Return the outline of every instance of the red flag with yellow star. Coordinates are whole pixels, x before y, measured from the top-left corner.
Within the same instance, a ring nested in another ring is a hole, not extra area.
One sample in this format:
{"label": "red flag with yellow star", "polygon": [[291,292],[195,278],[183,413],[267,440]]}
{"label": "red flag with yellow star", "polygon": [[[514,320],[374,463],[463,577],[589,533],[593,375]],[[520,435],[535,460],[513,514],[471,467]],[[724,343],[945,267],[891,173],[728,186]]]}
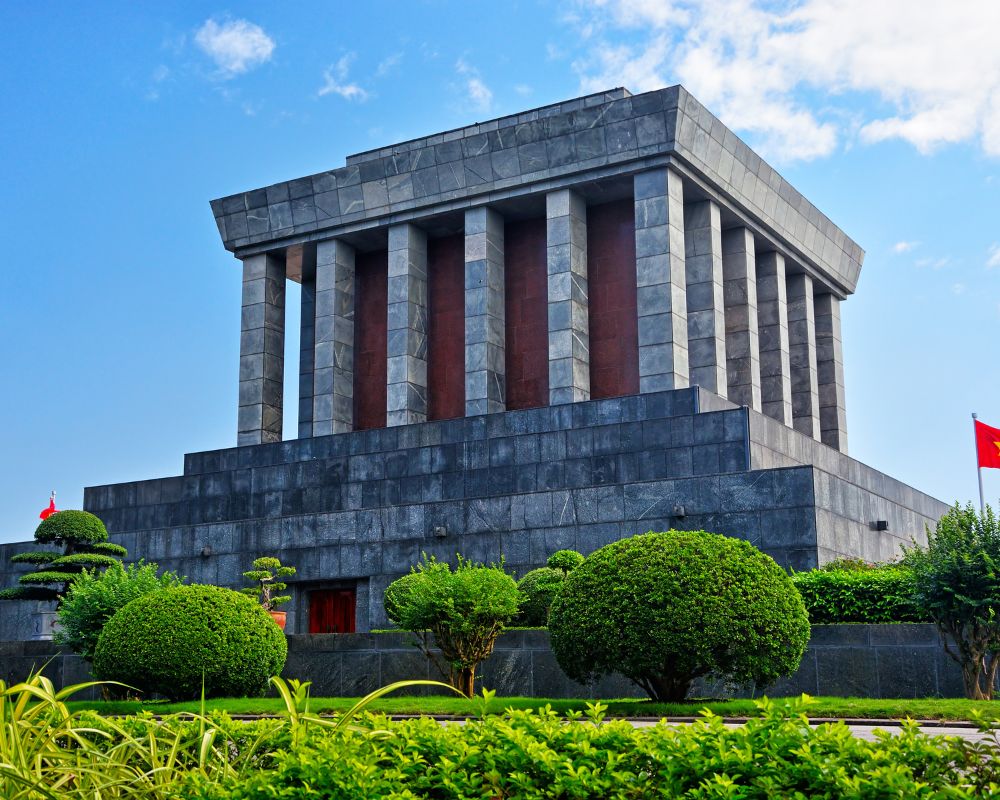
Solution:
{"label": "red flag with yellow star", "polygon": [[1000,468],[1000,430],[986,425],[975,419],[975,429],[978,463],[979,467]]}

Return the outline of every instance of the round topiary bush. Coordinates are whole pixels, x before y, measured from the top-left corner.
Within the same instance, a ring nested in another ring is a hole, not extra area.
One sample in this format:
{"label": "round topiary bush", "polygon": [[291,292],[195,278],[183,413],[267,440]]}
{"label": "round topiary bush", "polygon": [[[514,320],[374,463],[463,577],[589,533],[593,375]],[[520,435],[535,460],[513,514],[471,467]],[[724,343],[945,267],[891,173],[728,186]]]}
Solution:
{"label": "round topiary bush", "polygon": [[657,701],[681,701],[694,679],[710,675],[734,684],[765,685],[797,669],[811,631],[803,601],[787,574],[770,558],[745,541],[710,533],[669,531],[632,537],[600,548],[569,574],[549,613],[550,640],[559,665],[572,678],[583,683],[615,671],[633,680]]}
{"label": "round topiary bush", "polygon": [[37,528],[35,534],[36,541],[44,543],[54,543],[94,544],[108,541],[108,535],[104,523],[96,516],[88,512],[80,510],[64,510],[51,515],[41,522]]}
{"label": "round topiary bush", "polygon": [[200,696],[203,681],[206,696],[261,696],[266,689],[270,677],[280,674],[287,655],[287,643],[284,635],[265,610],[250,598],[236,591],[213,586],[191,585],[165,589],[134,599],[113,615],[104,627],[98,640],[93,663],[97,679],[119,681],[147,693],[159,693],[173,700],[192,699]]}
{"label": "round topiary bush", "polygon": [[549,568],[562,570],[566,575],[584,561],[584,556],[580,553],[574,550],[565,549],[554,552],[548,559],[546,563]]}
{"label": "round topiary bush", "polygon": [[518,616],[513,624],[523,627],[543,627],[547,625],[550,607],[556,595],[564,583],[565,575],[562,569],[548,567],[544,567],[527,572],[519,581],[517,585],[523,597]]}

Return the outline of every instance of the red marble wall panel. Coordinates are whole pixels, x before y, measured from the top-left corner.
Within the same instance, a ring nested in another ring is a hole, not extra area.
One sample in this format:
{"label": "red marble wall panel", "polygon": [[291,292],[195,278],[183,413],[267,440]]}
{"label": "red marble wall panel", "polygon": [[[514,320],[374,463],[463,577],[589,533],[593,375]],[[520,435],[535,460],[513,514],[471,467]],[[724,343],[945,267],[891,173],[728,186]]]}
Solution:
{"label": "red marble wall panel", "polygon": [[387,250],[368,253],[358,253],[356,257],[355,300],[354,406],[354,422],[356,430],[386,427],[387,393]]}
{"label": "red marble wall panel", "polygon": [[505,224],[504,244],[505,254],[506,375],[506,406],[510,410],[546,406],[548,402],[548,342],[546,244],[546,220],[542,218]]}
{"label": "red marble wall panel", "polygon": [[428,240],[428,416],[430,420],[457,418],[465,415],[465,383],[464,352],[465,328],[464,305],[464,235],[452,236]]}
{"label": "red marble wall panel", "polygon": [[639,392],[637,305],[636,292],[634,202],[628,199],[587,207],[587,219],[591,397],[595,399],[635,394]]}

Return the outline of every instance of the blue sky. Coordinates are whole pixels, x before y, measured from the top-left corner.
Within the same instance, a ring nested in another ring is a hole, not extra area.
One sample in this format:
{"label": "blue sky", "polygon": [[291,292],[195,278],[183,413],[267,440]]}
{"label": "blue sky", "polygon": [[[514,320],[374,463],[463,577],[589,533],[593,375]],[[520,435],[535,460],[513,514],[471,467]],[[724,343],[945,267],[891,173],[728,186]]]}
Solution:
{"label": "blue sky", "polygon": [[[976,497],[970,411],[1000,428],[1000,51],[992,40],[1000,26],[1000,5],[989,0],[922,1],[592,0],[492,4],[430,1],[398,3],[199,3],[4,4],[0,11],[2,109],[0,223],[5,246],[0,278],[0,403],[6,427],[0,439],[0,541],[28,540],[53,487],[61,507],[80,507],[83,486],[180,474],[184,453],[235,444],[240,283],[239,265],[221,246],[208,204],[209,199],[338,166],[350,153],[619,85],[637,92],[681,82],[741,135],[868,252],[857,293],[843,307],[849,433],[852,456],[947,501]],[[987,497],[1000,498],[1000,475],[986,471]],[[297,293],[291,291],[288,323],[295,330]]]}

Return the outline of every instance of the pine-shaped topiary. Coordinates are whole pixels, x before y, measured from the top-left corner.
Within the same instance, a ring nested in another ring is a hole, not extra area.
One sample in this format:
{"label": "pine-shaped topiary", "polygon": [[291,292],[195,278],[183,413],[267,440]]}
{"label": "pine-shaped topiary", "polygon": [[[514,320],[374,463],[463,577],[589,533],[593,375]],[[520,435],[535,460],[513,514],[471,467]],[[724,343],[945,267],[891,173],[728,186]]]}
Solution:
{"label": "pine-shaped topiary", "polygon": [[34,537],[38,543],[61,546],[63,551],[43,550],[20,553],[11,558],[12,563],[37,565],[39,569],[19,577],[20,586],[0,590],[0,600],[59,600],[75,577],[85,569],[99,570],[120,562],[128,551],[120,545],[108,542],[108,534],[103,522],[96,515],[80,510],[65,510],[51,514],[39,524]]}

